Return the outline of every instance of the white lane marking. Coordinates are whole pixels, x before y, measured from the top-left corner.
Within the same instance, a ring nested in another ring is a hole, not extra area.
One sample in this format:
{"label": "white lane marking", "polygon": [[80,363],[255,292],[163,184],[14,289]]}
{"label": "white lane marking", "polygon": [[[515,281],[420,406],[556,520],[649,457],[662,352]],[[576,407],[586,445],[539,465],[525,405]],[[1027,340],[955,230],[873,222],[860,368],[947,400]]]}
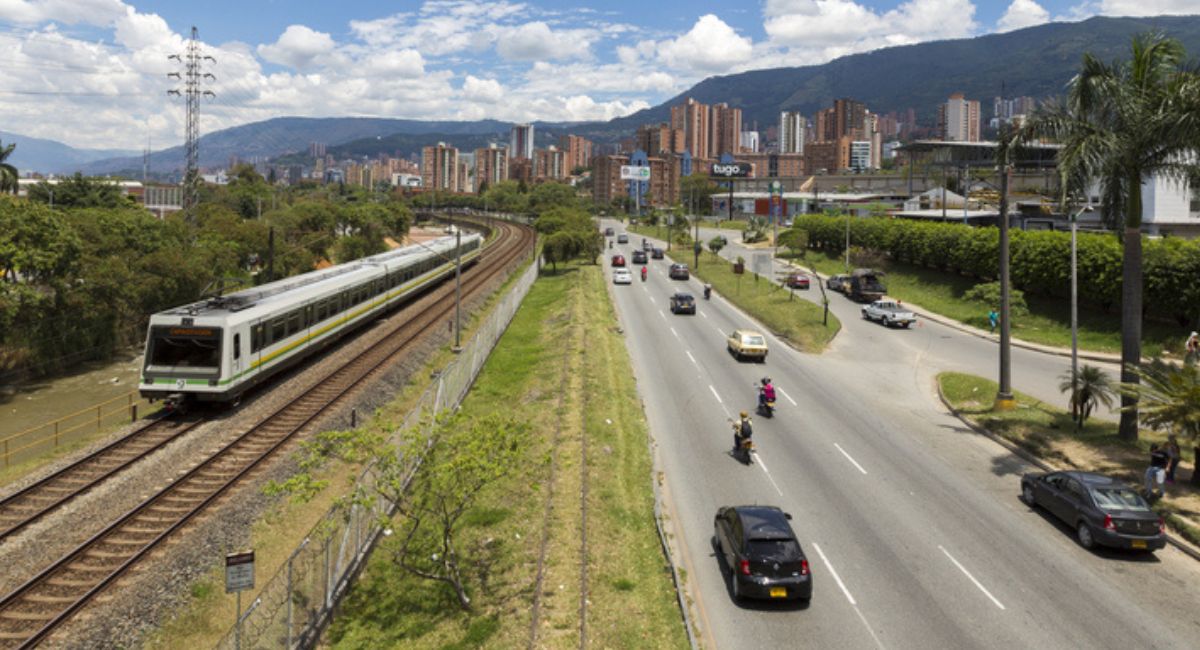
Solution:
{"label": "white lane marking", "polygon": [[709,386],[710,390],[714,395],[718,401],[719,403],[723,404],[723,400],[720,397],[720,396],[713,386],[710,384]]}
{"label": "white lane marking", "polygon": [[677,340],[681,340],[678,334],[674,328],[670,326],[670,330]]}
{"label": "white lane marking", "polygon": [[706,313],[702,312],[700,312],[700,314],[703,318],[707,319],[709,318]]}
{"label": "white lane marking", "polygon": [[685,350],[685,352],[693,364],[697,366],[698,368],[698,363],[691,353],[690,352]]}
{"label": "white lane marking", "polygon": [[656,304],[656,302],[654,298],[653,297],[649,297],[649,300],[653,303],[651,304]]}
{"label": "white lane marking", "polygon": [[798,406],[797,402],[790,397],[781,387],[776,386],[776,389],[794,406]]}
{"label": "white lane marking", "polygon": [[857,462],[843,449],[842,449],[838,443],[834,443],[836,448],[863,474],[866,475],[867,471]]}
{"label": "white lane marking", "polygon": [[724,332],[719,328],[714,326],[714,328],[718,333],[720,335],[724,338],[726,336]]}
{"label": "white lane marking", "polygon": [[843,582],[839,575],[833,567],[817,543],[814,541],[813,546],[817,551],[829,571],[851,605],[857,606],[856,601]]}
{"label": "white lane marking", "polygon": [[817,551],[825,565],[832,575],[846,597],[862,623],[875,642],[878,648],[883,649],[884,646],[859,608],[855,600],[817,543],[814,541],[813,546]]}
{"label": "white lane marking", "polygon": [[762,469],[773,486],[776,490],[779,495],[784,496],[781,490],[774,480],[772,476],[759,455],[755,452],[755,456],[758,457],[758,464]]}
{"label": "white lane marking", "polygon": [[665,318],[665,314],[662,310],[658,310],[658,312],[661,318],[663,318],[663,320],[667,320],[666,316]]}
{"label": "white lane marking", "polygon": [[938,547],[957,568],[973,582],[976,587],[980,590],[1001,610],[1006,610],[1005,606],[997,599],[958,561],[942,546],[938,544]]}

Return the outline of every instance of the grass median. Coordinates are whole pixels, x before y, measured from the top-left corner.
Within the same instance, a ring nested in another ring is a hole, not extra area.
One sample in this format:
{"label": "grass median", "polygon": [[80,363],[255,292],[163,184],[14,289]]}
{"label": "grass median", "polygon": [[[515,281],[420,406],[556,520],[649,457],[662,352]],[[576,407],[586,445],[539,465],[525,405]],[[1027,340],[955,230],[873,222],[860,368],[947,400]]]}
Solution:
{"label": "grass median", "polygon": [[[528,646],[535,633],[537,648],[580,647],[581,602],[586,603],[587,641],[597,647],[685,648],[687,643],[668,568],[656,535],[647,428],[624,347],[599,266],[571,264],[538,279],[461,407],[467,416],[501,412],[528,423],[535,433],[516,471],[487,488],[469,514],[459,547],[483,544],[492,549],[491,562],[468,578],[474,610],[464,612],[444,586],[414,578],[387,561],[390,539],[381,546],[342,607],[325,640],[333,647],[504,648]],[[586,554],[583,545],[582,494],[586,494]],[[587,568],[587,591],[582,591],[581,560]],[[536,632],[531,628],[534,603],[540,612]],[[540,558],[544,575],[540,591],[536,589]]]}
{"label": "grass median", "polygon": [[[883,280],[889,295],[949,318],[987,330],[989,307],[963,299],[964,293],[979,283],[978,279],[890,261],[886,266]],[[1029,342],[1059,347],[1070,347],[1070,302],[1065,299],[1026,295],[1029,313],[1013,316],[1012,336]],[[1121,348],[1119,309],[1106,313],[1086,305],[1080,305],[1078,336],[1080,349],[1119,354]],[[1155,357],[1165,350],[1180,348],[1186,334],[1170,324],[1147,320],[1143,324],[1143,356]],[[847,272],[844,257],[817,251],[808,251],[802,259],[785,254],[781,256],[818,271],[823,276]]]}
{"label": "grass median", "polygon": [[[965,373],[945,372],[937,376],[941,393],[955,410],[968,421],[1023,448],[1034,455],[1060,467],[1098,472],[1121,478],[1139,487],[1149,459],[1149,446],[1153,443],[1165,443],[1166,433],[1142,429],[1137,442],[1127,442],[1117,437],[1117,423],[1092,418],[1077,432],[1069,412],[1021,393],[1016,393],[1017,408],[1006,411],[995,410],[993,404],[998,387],[997,382]],[[1166,496],[1154,505],[1181,535],[1195,543],[1200,543],[1200,530],[1189,522],[1200,521],[1200,493],[1187,482],[1194,464],[1193,449],[1184,439],[1181,443],[1182,462],[1174,483],[1167,486]]]}

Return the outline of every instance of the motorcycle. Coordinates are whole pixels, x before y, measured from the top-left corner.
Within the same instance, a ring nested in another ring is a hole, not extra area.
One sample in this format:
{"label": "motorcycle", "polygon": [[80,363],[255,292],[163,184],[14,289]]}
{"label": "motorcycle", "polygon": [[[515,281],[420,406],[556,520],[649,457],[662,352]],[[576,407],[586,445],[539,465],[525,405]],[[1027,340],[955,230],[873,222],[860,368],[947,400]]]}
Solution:
{"label": "motorcycle", "polygon": [[703,295],[705,300],[709,300],[711,295],[711,285],[704,285]]}
{"label": "motorcycle", "polygon": [[760,388],[757,412],[761,415],[768,418],[772,418],[775,408],[775,399],[765,399]]}
{"label": "motorcycle", "polygon": [[641,279],[644,283],[645,282],[647,278],[647,271],[644,267],[641,271]]}
{"label": "motorcycle", "polygon": [[753,454],[757,452],[751,437],[742,437],[739,430],[738,423],[734,421],[733,428],[735,433],[736,447],[730,452],[732,457],[743,464],[749,465],[753,463]]}

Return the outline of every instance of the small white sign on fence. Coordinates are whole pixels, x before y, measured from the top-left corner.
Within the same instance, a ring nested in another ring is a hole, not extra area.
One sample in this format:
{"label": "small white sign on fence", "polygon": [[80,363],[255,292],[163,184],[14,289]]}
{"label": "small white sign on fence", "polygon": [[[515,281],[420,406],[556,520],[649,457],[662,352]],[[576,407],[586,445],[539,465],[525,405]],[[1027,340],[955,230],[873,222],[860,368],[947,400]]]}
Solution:
{"label": "small white sign on fence", "polygon": [[232,593],[254,588],[254,551],[231,554],[226,555],[226,569],[225,573],[226,593]]}

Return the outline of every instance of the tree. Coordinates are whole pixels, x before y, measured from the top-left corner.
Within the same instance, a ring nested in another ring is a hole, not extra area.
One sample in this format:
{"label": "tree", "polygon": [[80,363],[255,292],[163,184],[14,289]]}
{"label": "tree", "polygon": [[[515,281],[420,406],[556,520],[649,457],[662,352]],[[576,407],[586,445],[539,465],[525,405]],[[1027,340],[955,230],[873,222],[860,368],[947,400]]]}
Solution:
{"label": "tree", "polygon": [[[1155,430],[1167,430],[1190,438],[1194,445],[1194,459],[1200,460],[1200,367],[1195,364],[1178,365],[1157,360],[1129,369],[1140,378],[1140,382],[1123,382],[1121,386],[1122,393],[1133,393],[1135,408],[1139,408],[1142,421]],[[1190,484],[1200,487],[1200,472],[1194,466]]]}
{"label": "tree", "polygon": [[[1152,174],[1185,183],[1197,175],[1196,143],[1200,141],[1200,76],[1184,65],[1185,50],[1179,42],[1154,33],[1133,38],[1130,60],[1106,65],[1090,54],[1085,54],[1078,74],[1071,80],[1066,101],[1052,103],[1035,113],[1017,135],[1017,141],[1028,141],[1045,136],[1062,144],[1058,160],[1063,203],[1070,196],[1089,196],[1090,184],[1099,181],[1104,218],[1123,229],[1122,303],[1122,384],[1136,383],[1139,377],[1134,370],[1140,362],[1143,288],[1142,257],[1142,185]],[[1123,391],[1119,435],[1124,440],[1138,439],[1137,391]]]}
{"label": "tree", "polygon": [[121,188],[114,182],[106,179],[87,178],[77,171],[73,176],[62,179],[53,186],[44,181],[30,187],[28,193],[28,200],[35,202],[52,204],[58,208],[117,208],[134,206],[132,200],[122,194]]}
{"label": "tree", "polygon": [[779,234],[778,240],[777,244],[787,248],[802,259],[805,257],[808,246],[808,231],[800,228],[791,228]]}
{"label": "tree", "polygon": [[17,194],[19,184],[18,181],[19,175],[16,167],[6,162],[6,160],[16,147],[16,143],[11,143],[5,147],[0,141],[0,193],[6,193]]}
{"label": "tree", "polygon": [[708,214],[712,196],[720,191],[716,184],[706,175],[700,172],[695,172],[681,179],[680,194],[681,199],[685,201],[688,208],[688,212],[692,214]]}
{"label": "tree", "polygon": [[1069,405],[1077,430],[1082,427],[1093,410],[1099,403],[1111,409],[1114,395],[1113,386],[1108,375],[1097,367],[1086,364],[1075,373],[1068,372],[1063,375],[1059,388],[1061,392],[1070,392]]}
{"label": "tree", "polygon": [[726,242],[724,237],[718,235],[709,240],[708,245],[709,250],[715,255],[718,255],[720,250],[725,246]]}
{"label": "tree", "polygon": [[543,256],[547,262],[551,263],[553,271],[557,272],[557,263],[569,260],[578,253],[577,239],[569,231],[558,231],[546,237],[543,246]]}

